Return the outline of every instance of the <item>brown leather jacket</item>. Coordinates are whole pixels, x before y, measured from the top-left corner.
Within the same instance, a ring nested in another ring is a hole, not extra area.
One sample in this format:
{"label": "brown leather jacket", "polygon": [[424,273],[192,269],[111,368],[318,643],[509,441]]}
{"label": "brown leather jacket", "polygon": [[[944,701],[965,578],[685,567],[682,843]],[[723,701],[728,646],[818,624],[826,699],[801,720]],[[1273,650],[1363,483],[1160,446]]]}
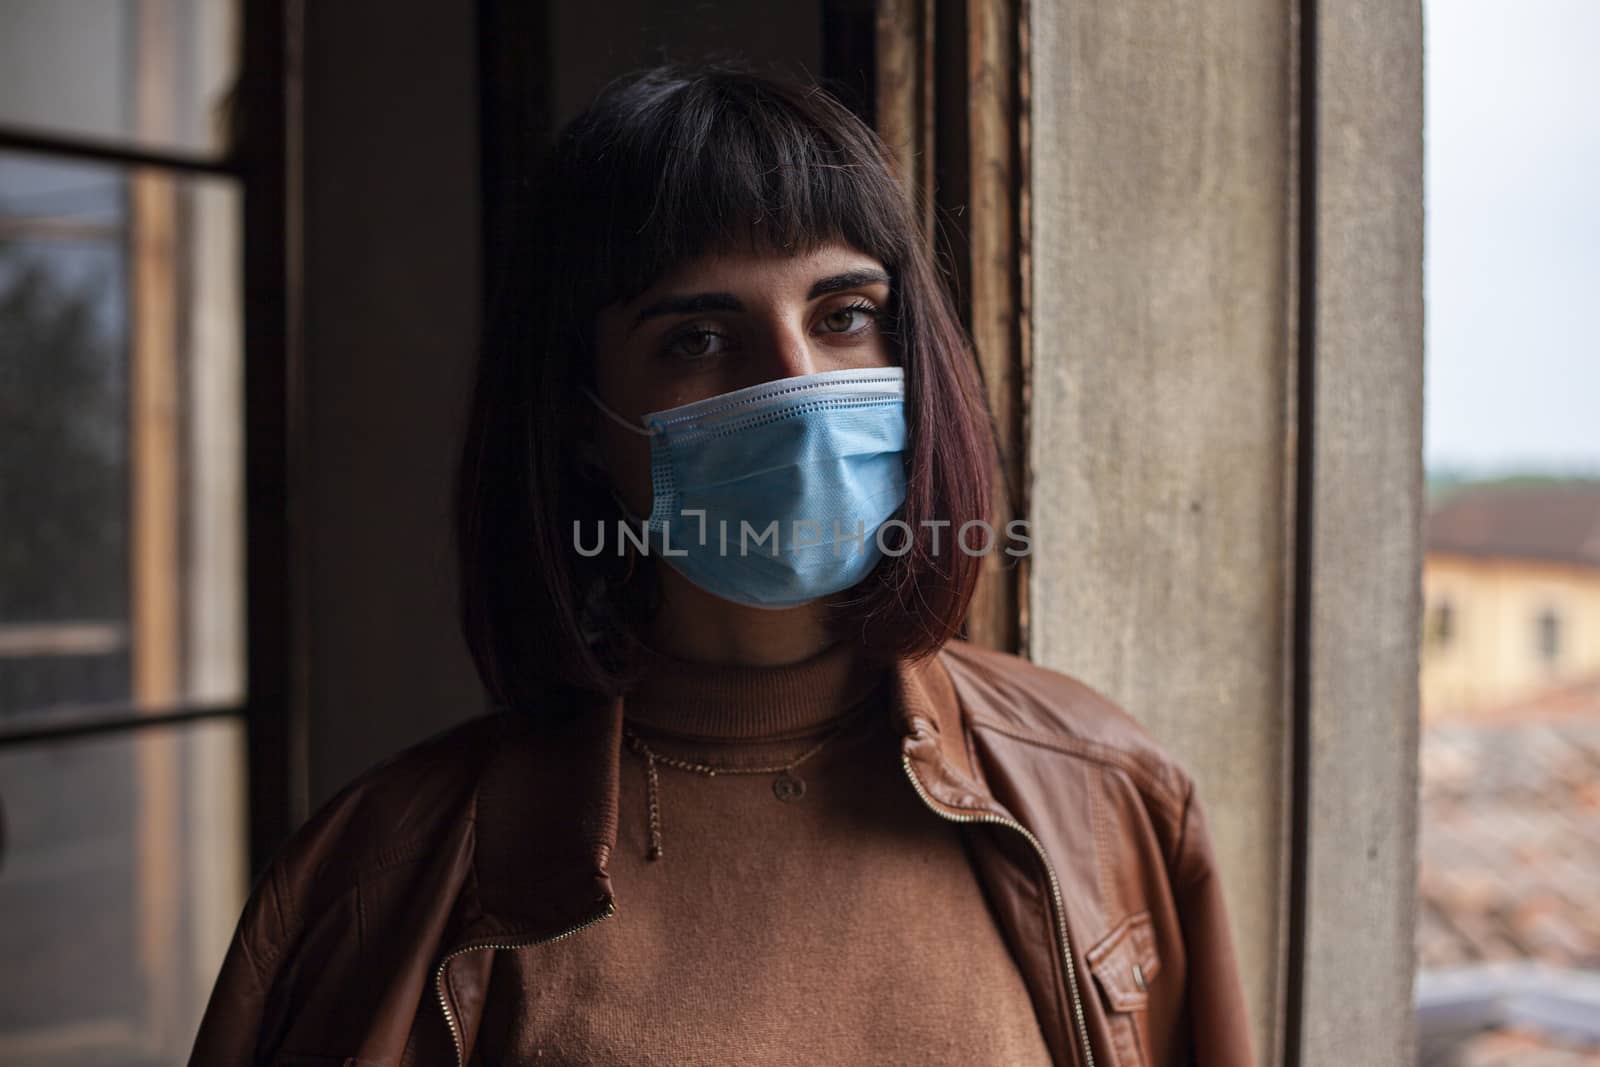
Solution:
{"label": "brown leather jacket", "polygon": [[[612,701],[555,729],[507,712],[481,716],[398,754],[353,781],[299,830],[254,886],[215,986],[190,1061],[196,1067],[256,1064],[369,1066],[470,1064],[494,953],[571,936],[623,906],[606,871],[616,829],[622,703]],[[934,658],[895,667],[892,708],[908,787],[938,816],[967,825],[972,861],[1028,989],[1054,1062],[1082,1067],[1248,1067],[1253,1063],[1246,1009],[1207,825],[1190,780],[1131,717],[1083,683],[1016,658],[953,642]]]}

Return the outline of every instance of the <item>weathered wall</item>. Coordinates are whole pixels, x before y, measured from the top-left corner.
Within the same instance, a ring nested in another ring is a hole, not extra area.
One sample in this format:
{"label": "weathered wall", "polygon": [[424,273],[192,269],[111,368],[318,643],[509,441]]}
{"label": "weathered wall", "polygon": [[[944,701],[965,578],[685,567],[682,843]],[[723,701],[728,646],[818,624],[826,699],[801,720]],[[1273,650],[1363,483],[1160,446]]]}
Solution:
{"label": "weathered wall", "polygon": [[[1498,708],[1517,700],[1530,699],[1554,686],[1577,684],[1600,671],[1600,570],[1563,563],[1448,554],[1428,553],[1423,574],[1424,604],[1450,604],[1454,620],[1448,642],[1436,639],[1436,622],[1429,622],[1420,683],[1422,715],[1459,715]],[[1549,609],[1559,618],[1558,659],[1549,662],[1542,656],[1536,621]]]}
{"label": "weathered wall", "polygon": [[1124,704],[1192,771],[1211,817],[1262,1054],[1276,1046],[1287,859],[1286,784],[1292,477],[1289,398],[1293,381],[1291,334],[1291,10],[1279,0],[1238,0],[1222,5],[1034,4],[1033,16],[1034,139],[1032,493],[1031,656],[1082,678]]}
{"label": "weathered wall", "polygon": [[1423,497],[1422,430],[1423,276],[1422,12],[1417,1],[1354,0],[1317,7],[1314,118],[1316,131],[1312,318],[1308,338],[1316,359],[1311,441],[1308,697],[1306,922],[1301,987],[1305,1008],[1297,1061],[1310,1067],[1355,1063],[1414,1063],[1413,1002],[1418,705]]}
{"label": "weathered wall", "polygon": [[481,710],[480,688],[456,628],[448,519],[450,469],[475,355],[479,300],[477,96],[473,4],[359,1],[306,5],[304,72],[304,463],[301,471],[306,559],[309,695],[307,742],[312,809],[359,771],[401,747]]}
{"label": "weathered wall", "polygon": [[[1213,825],[1263,1063],[1280,1063],[1291,1040],[1302,1064],[1410,1061],[1418,537],[1420,525],[1421,223],[1420,15],[1414,4],[1352,4],[1317,16],[1310,92],[1301,84],[1301,8],[1272,0],[1195,7],[1033,4],[1033,333],[1030,456],[1035,547],[1029,589],[1031,655],[1102,688],[1140,718],[1195,776]],[[1290,928],[1295,839],[1307,848],[1304,941]],[[1306,832],[1296,837],[1295,797],[1303,797]]]}

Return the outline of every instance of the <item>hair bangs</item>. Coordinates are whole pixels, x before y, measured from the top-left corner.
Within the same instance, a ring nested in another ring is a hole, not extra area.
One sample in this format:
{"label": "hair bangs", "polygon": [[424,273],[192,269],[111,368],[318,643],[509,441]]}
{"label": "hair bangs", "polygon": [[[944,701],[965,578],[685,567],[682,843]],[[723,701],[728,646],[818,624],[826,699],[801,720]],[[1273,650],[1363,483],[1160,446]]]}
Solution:
{"label": "hair bangs", "polygon": [[[739,250],[801,255],[838,240],[880,260],[892,273],[906,258],[904,200],[874,141],[841,119],[849,112],[823,91],[786,95],[749,76],[711,71],[686,82],[673,68],[663,68],[608,87],[606,93],[627,93],[644,104],[622,113],[622,122],[605,131],[574,127],[571,158],[582,162],[585,185],[573,191],[603,223],[604,237],[587,245],[598,260],[578,275],[609,280],[605,291],[591,294],[595,305],[632,300],[679,264],[705,254]],[[659,85],[672,85],[672,92],[652,91]]]}

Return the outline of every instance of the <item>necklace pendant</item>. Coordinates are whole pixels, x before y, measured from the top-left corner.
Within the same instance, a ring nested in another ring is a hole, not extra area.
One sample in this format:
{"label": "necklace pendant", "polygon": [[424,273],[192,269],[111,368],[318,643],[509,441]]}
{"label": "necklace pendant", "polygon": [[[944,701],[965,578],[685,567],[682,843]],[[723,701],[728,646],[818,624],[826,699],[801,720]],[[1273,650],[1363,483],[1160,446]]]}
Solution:
{"label": "necklace pendant", "polygon": [[803,797],[806,789],[804,780],[795,775],[789,770],[784,770],[774,780],[772,785],[774,793],[781,801],[789,802],[796,801]]}

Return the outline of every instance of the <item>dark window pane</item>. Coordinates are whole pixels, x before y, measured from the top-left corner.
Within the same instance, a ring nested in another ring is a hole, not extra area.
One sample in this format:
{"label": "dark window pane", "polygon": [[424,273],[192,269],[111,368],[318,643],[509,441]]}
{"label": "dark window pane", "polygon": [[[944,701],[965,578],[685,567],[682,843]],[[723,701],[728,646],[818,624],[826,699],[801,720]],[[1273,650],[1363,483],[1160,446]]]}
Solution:
{"label": "dark window pane", "polygon": [[1538,614],[1536,623],[1537,645],[1539,658],[1547,664],[1554,664],[1561,656],[1561,618],[1555,611],[1547,609]]}
{"label": "dark window pane", "polygon": [[182,1063],[248,887],[243,842],[243,729],[232,719],[0,750],[0,811],[5,822],[4,851],[0,858],[0,1037],[0,1063],[50,1067]]}
{"label": "dark window pane", "polygon": [[189,701],[239,700],[242,674],[237,196],[230,182],[0,153],[0,516],[0,722],[21,712],[108,702],[158,707]]}
{"label": "dark window pane", "polygon": [[223,101],[236,74],[236,3],[226,0],[90,0],[7,0],[0,4],[0,123],[145,147],[213,155],[224,149]]}

